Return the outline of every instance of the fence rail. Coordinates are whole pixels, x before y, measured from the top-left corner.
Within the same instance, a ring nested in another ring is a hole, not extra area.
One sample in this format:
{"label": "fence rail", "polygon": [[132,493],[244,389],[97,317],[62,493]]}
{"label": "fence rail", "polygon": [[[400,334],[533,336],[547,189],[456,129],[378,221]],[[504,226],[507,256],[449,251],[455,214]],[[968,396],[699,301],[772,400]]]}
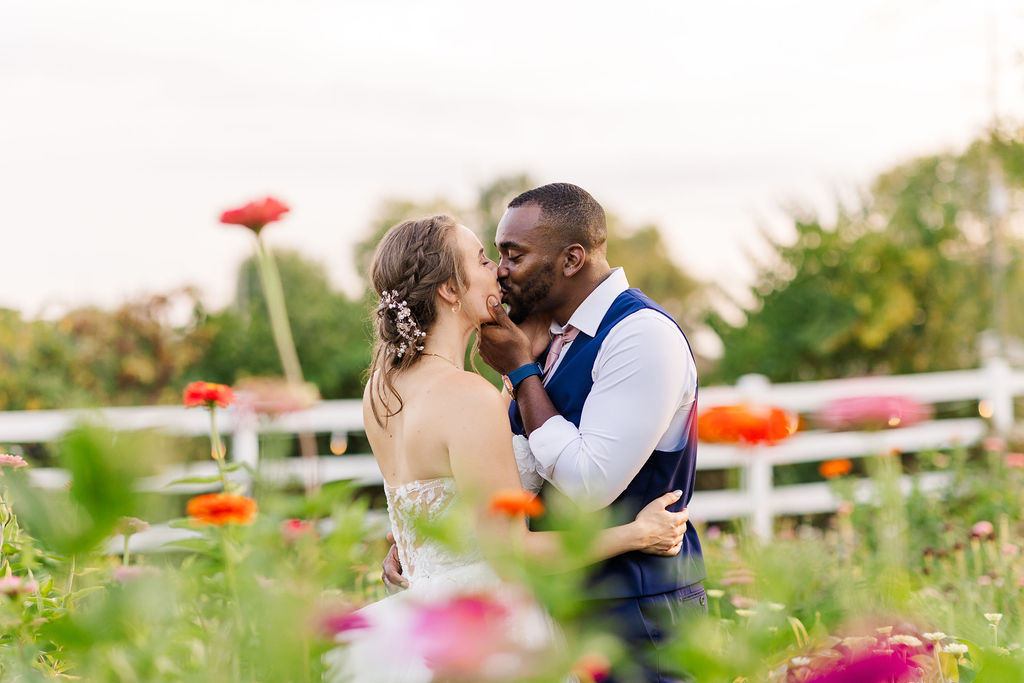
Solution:
{"label": "fence rail", "polygon": [[[979,418],[937,419],[904,428],[874,432],[802,432],[777,445],[751,447],[703,444],[698,448],[698,470],[739,469],[740,488],[696,491],[690,507],[694,518],[709,521],[748,518],[757,534],[770,537],[775,516],[833,511],[840,502],[826,483],[773,486],[775,466],[843,458],[855,458],[896,450],[911,452],[975,445],[989,433],[1008,434],[1014,423],[1014,397],[1024,395],[1024,372],[1012,369],[1006,361],[995,357],[976,370],[779,384],[771,384],[761,376],[746,376],[735,386],[708,387],[700,389],[700,408],[743,402],[777,406],[801,413],[813,412],[834,399],[858,396],[904,396],[929,404],[977,400]],[[322,456],[309,460],[297,458],[260,462],[260,435],[308,432],[342,434],[363,432],[362,408],[358,400],[327,400],[308,410],[267,421],[231,408],[217,412],[218,430],[232,437],[230,457],[260,469],[263,476],[275,482],[304,481],[315,474],[321,481],[354,480],[369,485],[382,483],[381,476],[370,454]],[[0,444],[42,443],[54,441],[82,420],[121,430],[156,429],[187,436],[205,436],[210,425],[206,412],[175,406],[148,406],[91,410],[21,411],[0,412]],[[144,490],[187,493],[205,490],[202,485],[169,484],[179,478],[215,474],[214,462],[175,466],[139,483]],[[35,468],[30,474],[41,487],[60,487],[68,480],[65,472],[50,468]],[[917,483],[922,487],[941,486],[944,478],[930,475]],[[856,495],[870,498],[869,482],[863,482]],[[147,545],[144,534],[132,541]]]}

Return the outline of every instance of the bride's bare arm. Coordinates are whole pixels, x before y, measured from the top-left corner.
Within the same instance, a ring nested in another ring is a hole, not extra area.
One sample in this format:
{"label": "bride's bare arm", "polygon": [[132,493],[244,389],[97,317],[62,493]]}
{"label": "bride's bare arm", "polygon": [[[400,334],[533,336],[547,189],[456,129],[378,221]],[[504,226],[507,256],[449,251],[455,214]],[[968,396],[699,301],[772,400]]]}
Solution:
{"label": "bride's bare arm", "polygon": [[[520,488],[520,481],[514,458],[504,401],[488,383],[478,376],[467,375],[459,381],[466,386],[452,387],[453,400],[449,406],[453,419],[448,446],[452,471],[460,490],[472,506],[477,533],[486,552],[499,554],[511,546],[524,548],[529,555],[538,560],[565,561],[558,532],[530,532],[522,515],[511,517],[495,515],[490,511],[490,500],[499,492]],[[630,523],[602,530],[587,557],[579,559],[585,564],[635,550],[664,555],[679,553],[688,518],[688,511],[672,512],[664,508],[678,500],[680,492],[670,492],[653,501]]]}

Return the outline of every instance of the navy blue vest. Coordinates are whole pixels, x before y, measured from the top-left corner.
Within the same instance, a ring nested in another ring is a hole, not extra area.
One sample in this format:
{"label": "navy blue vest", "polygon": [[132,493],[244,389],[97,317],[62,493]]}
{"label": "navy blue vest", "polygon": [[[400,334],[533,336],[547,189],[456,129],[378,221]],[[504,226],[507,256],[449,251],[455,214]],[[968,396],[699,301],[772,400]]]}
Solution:
{"label": "navy blue vest", "polygon": [[[703,580],[706,575],[699,539],[692,524],[687,529],[680,554],[673,557],[656,556],[639,552],[631,552],[614,557],[598,565],[591,578],[588,593],[588,598],[626,598],[661,594]],[[553,405],[564,418],[578,427],[584,404],[593,384],[592,371],[600,346],[611,329],[628,315],[647,307],[673,318],[637,289],[629,289],[617,297],[602,320],[594,338],[580,332],[567,350],[546,388]],[[630,522],[640,510],[657,497],[672,490],[683,490],[683,497],[669,509],[678,510],[688,505],[693,493],[697,443],[696,396],[686,426],[687,439],[677,451],[654,451],[636,476],[612,505],[613,517]],[[514,400],[508,409],[514,434],[526,434],[517,405]]]}

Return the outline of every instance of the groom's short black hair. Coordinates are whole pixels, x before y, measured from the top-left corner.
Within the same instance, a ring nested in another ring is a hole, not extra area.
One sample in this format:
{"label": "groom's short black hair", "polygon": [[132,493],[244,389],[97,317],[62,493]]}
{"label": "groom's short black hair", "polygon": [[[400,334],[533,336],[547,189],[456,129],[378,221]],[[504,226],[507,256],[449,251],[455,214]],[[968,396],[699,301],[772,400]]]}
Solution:
{"label": "groom's short black hair", "polygon": [[541,221],[551,237],[564,244],[579,243],[588,251],[603,246],[606,240],[607,230],[605,212],[599,203],[583,188],[569,183],[552,183],[526,191],[511,200],[508,207],[513,208],[532,203],[537,204],[541,209]]}

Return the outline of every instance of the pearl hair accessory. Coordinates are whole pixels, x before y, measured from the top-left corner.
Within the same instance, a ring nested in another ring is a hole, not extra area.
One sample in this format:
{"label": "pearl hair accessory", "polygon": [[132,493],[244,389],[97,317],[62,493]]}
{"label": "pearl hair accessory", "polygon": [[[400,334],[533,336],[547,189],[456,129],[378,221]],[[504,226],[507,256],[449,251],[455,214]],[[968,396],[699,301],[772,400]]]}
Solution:
{"label": "pearl hair accessory", "polygon": [[424,347],[420,340],[426,336],[412,315],[410,308],[405,300],[398,301],[398,292],[394,290],[389,291],[385,290],[381,294],[381,300],[377,310],[378,317],[383,317],[389,310],[394,311],[395,321],[397,331],[404,341],[397,345],[389,341],[386,347],[386,352],[402,359],[406,352],[423,351]]}

